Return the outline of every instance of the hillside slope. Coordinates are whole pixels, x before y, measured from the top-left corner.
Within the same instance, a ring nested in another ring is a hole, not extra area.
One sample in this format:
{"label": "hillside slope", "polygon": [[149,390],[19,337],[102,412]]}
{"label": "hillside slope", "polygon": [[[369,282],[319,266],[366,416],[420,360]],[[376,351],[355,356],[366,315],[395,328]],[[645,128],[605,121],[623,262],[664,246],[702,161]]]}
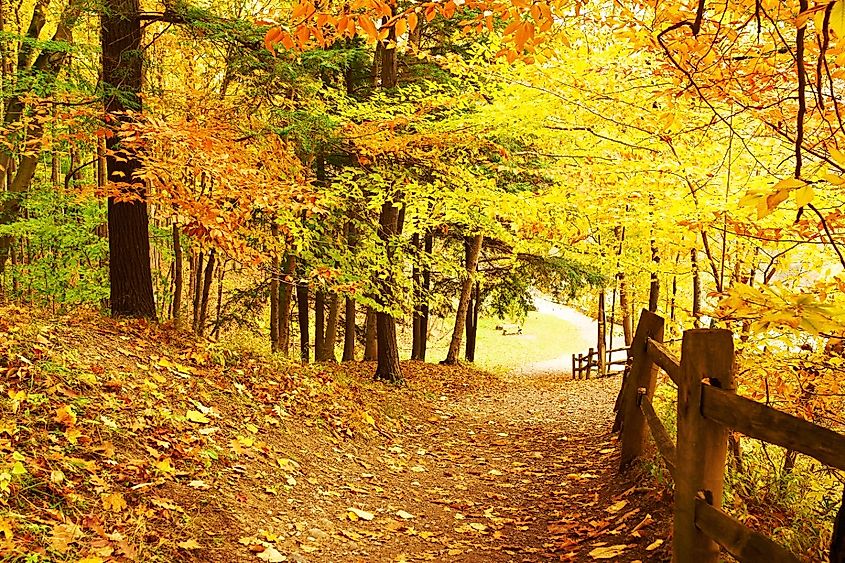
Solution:
{"label": "hillside slope", "polygon": [[539,561],[551,556],[565,560],[590,560],[586,553],[607,543],[602,537],[641,523],[649,531],[624,540],[632,560],[648,546],[657,547],[665,533],[640,506],[652,493],[631,491],[625,483],[613,481],[614,449],[606,432],[616,381],[604,380],[576,389],[551,376],[528,380],[503,378],[466,368],[404,363],[407,385],[399,389],[371,381],[371,364],[301,366],[193,340],[175,331],[134,321],[116,321],[91,314],[49,320],[28,310],[0,309],[0,408],[0,542],[7,561],[113,561]]}

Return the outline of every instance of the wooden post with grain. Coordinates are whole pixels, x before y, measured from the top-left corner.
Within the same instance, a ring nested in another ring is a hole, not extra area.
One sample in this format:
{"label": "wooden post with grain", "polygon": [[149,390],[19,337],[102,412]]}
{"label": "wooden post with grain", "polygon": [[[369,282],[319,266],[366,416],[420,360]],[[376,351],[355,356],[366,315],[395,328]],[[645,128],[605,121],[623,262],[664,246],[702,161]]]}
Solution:
{"label": "wooden post with grain", "polygon": [[643,309],[629,353],[634,358],[628,375],[621,407],[622,417],[621,454],[620,467],[625,470],[642,453],[648,434],[645,418],[638,404],[638,389],[645,389],[645,395],[650,400],[654,393],[658,368],[649,358],[647,352],[648,338],[658,342],[663,342],[664,321],[661,317],[647,310]]}
{"label": "wooden post with grain", "polygon": [[696,527],[696,498],[701,492],[706,502],[716,508],[721,507],[728,435],[728,428],[702,416],[702,380],[709,379],[710,384],[729,392],[735,392],[733,376],[734,350],[731,331],[722,329],[695,329],[684,332],[682,344],[677,411],[677,446],[676,451],[673,548],[673,562],[678,563],[719,563],[719,545]]}

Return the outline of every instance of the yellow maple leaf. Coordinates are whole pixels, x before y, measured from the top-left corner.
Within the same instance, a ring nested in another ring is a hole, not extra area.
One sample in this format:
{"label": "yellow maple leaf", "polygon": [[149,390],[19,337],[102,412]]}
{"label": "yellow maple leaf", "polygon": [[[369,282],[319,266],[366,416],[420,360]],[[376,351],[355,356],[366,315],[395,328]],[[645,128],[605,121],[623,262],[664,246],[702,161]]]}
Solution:
{"label": "yellow maple leaf", "polygon": [[56,414],[53,420],[59,423],[68,427],[75,426],[77,421],[77,417],[70,405],[64,405],[56,410]]}
{"label": "yellow maple leaf", "polygon": [[102,495],[101,498],[104,508],[112,512],[121,512],[128,507],[124,495],[116,491],[116,493]]}

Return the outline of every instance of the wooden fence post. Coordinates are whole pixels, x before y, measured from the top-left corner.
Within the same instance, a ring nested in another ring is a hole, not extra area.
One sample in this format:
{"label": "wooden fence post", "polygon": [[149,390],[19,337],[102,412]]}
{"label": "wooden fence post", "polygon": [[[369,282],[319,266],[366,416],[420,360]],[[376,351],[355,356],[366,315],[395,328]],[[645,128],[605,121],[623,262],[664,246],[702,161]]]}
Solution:
{"label": "wooden fence post", "polygon": [[646,422],[638,403],[638,388],[646,388],[646,396],[651,400],[655,389],[658,367],[649,360],[647,353],[647,342],[649,337],[658,342],[663,342],[664,318],[644,309],[641,314],[634,338],[628,354],[634,359],[626,381],[624,382],[621,409],[622,414],[621,427],[621,453],[620,468],[623,470],[629,467],[642,453],[648,433]]}
{"label": "wooden fence post", "polygon": [[576,362],[576,356],[574,353],[572,356],[572,375],[573,379],[577,379]]}
{"label": "wooden fence post", "polygon": [[728,436],[728,428],[703,417],[701,409],[702,380],[708,379],[712,385],[731,391],[735,390],[733,378],[734,348],[732,332],[724,329],[696,329],[686,331],[683,336],[677,410],[677,436],[674,509],[673,562],[678,563],[719,563],[719,546],[695,526],[696,496],[703,490],[706,502],[717,508],[721,506]]}
{"label": "wooden fence post", "polygon": [[586,371],[584,379],[586,380],[590,379],[591,373],[592,360],[594,353],[594,349],[589,347],[588,351],[586,365]]}

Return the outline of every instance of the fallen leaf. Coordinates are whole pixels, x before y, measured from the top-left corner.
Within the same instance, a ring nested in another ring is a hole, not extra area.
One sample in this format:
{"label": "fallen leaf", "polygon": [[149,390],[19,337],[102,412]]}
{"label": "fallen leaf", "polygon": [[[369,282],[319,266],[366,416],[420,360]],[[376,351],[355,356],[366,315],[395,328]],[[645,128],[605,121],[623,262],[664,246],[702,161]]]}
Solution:
{"label": "fallen leaf", "polygon": [[369,521],[373,520],[376,516],[374,514],[366,511],[351,507],[347,509],[349,514],[354,515],[354,517],[350,517],[350,520],[354,520],[359,519]]}
{"label": "fallen leaf", "polygon": [[204,424],[210,422],[210,419],[200,412],[196,410],[188,410],[186,413],[186,419],[191,422]]}
{"label": "fallen leaf", "polygon": [[628,504],[628,500],[621,500],[606,508],[605,510],[610,513],[617,513]]}
{"label": "fallen leaf", "polygon": [[394,514],[399,517],[403,519],[411,519],[415,518],[415,516],[403,510],[399,510]]}
{"label": "fallen leaf", "polygon": [[183,549],[190,550],[201,549],[202,547],[196,540],[192,539],[187,540],[182,542],[177,543],[177,546]]}
{"label": "fallen leaf", "polygon": [[53,420],[58,423],[63,425],[69,427],[76,425],[77,419],[76,415],[70,405],[66,405],[56,410],[56,415]]}
{"label": "fallen leaf", "polygon": [[122,493],[112,493],[101,497],[104,508],[109,511],[114,512],[121,512],[127,508],[127,503]]}
{"label": "fallen leaf", "polygon": [[589,552],[590,556],[595,559],[612,559],[620,556],[628,547],[627,545],[612,545],[614,546],[600,547],[596,548]]}
{"label": "fallen leaf", "polygon": [[79,526],[75,524],[58,524],[53,527],[50,542],[50,548],[55,551],[62,554],[66,553],[70,549],[70,544],[75,542],[83,536],[83,532]]}
{"label": "fallen leaf", "polygon": [[648,546],[646,547],[646,551],[652,551],[658,548],[662,545],[664,540],[660,539],[657,539]]}
{"label": "fallen leaf", "polygon": [[287,557],[286,557],[273,547],[267,547],[265,550],[257,554],[257,557],[261,560],[266,561],[270,563],[278,563],[282,562],[287,561]]}

